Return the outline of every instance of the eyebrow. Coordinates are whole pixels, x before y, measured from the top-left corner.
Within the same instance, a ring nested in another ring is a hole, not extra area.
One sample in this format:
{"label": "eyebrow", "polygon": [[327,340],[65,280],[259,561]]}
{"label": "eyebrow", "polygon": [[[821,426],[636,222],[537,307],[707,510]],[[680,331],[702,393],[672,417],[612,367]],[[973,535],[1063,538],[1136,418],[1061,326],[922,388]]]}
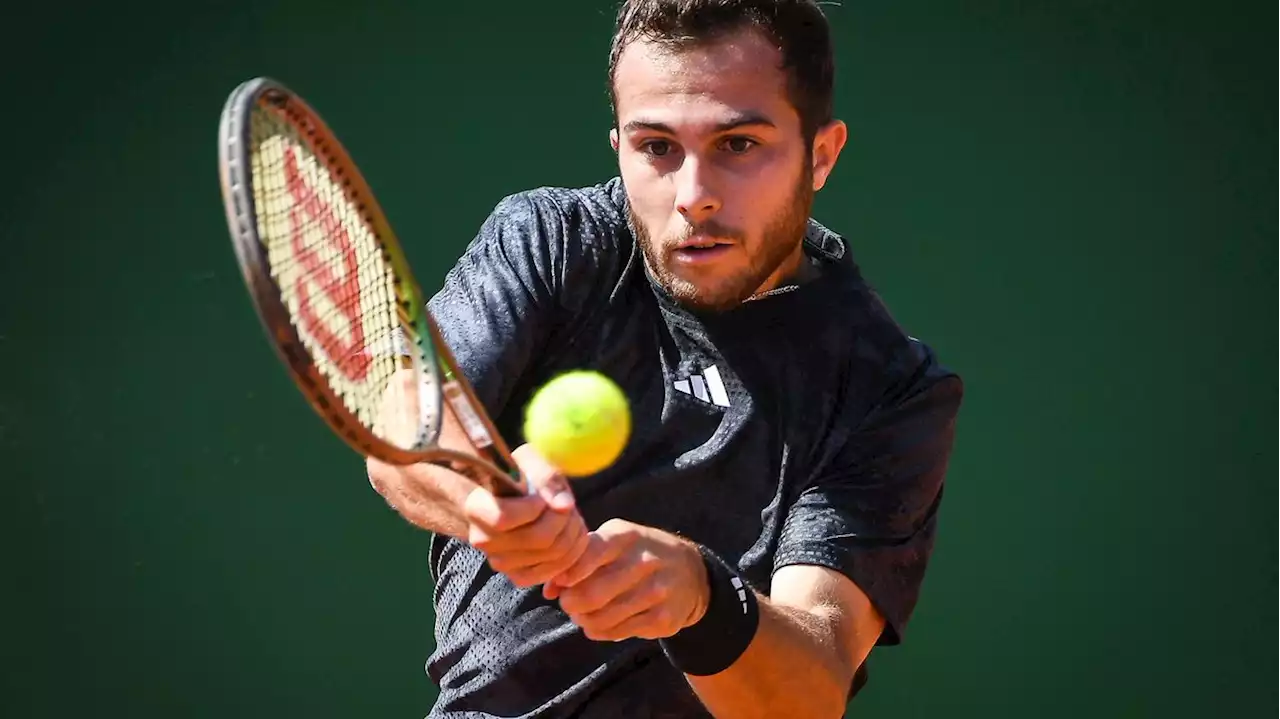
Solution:
{"label": "eyebrow", "polygon": [[[737,115],[714,126],[714,132],[719,133],[747,126],[765,126],[771,128],[776,128],[775,124],[762,114],[754,113],[746,113]],[[646,130],[659,132],[672,135],[677,134],[670,126],[660,122],[641,120],[631,120],[623,126],[623,131],[629,133]]]}

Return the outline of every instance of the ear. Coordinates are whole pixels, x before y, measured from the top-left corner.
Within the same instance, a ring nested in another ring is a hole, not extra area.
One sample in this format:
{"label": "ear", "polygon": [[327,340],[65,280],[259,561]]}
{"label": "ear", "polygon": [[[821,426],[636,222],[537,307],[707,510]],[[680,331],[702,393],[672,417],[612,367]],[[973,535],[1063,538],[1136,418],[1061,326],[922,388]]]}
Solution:
{"label": "ear", "polygon": [[831,173],[847,140],[848,132],[846,124],[839,120],[834,120],[818,130],[814,137],[812,158],[813,182],[815,191],[822,189]]}
{"label": "ear", "polygon": [[613,150],[617,152],[619,148],[619,135],[616,127],[610,130],[609,136],[610,144]]}

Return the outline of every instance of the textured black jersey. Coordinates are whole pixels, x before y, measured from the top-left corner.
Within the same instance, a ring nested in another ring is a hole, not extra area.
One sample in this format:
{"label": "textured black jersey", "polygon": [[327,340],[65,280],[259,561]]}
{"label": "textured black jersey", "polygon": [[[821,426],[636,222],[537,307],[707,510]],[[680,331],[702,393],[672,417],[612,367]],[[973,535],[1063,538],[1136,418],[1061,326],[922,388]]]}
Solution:
{"label": "textured black jersey", "polygon": [[[616,517],[677,533],[710,547],[737,566],[757,590],[768,595],[772,571],[788,564],[817,564],[842,572],[865,591],[888,622],[880,644],[897,644],[912,612],[933,543],[962,384],[926,346],[900,329],[862,277],[843,238],[811,220],[804,248],[821,269],[819,277],[792,290],[771,294],[720,314],[685,311],[651,280],[626,219],[624,189],[616,178],[588,189],[542,188],[510,196],[497,205],[429,305],[465,374],[513,447],[521,443],[522,410],[535,388],[564,370],[587,368],[604,372],[622,387],[633,405],[633,435],[622,457],[608,471],[573,482],[579,508],[590,528]],[[682,675],[670,666],[655,641],[592,642],[538,588],[520,589],[489,568],[482,554],[460,541],[438,536],[432,542],[431,567],[436,583],[436,647],[426,666],[441,692],[431,717],[708,717]]]}

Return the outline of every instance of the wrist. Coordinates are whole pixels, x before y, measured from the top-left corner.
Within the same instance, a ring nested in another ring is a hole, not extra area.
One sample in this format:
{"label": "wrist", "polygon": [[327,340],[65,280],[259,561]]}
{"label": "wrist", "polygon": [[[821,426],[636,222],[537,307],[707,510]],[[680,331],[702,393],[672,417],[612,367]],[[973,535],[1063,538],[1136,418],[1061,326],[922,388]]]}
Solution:
{"label": "wrist", "polygon": [[685,628],[659,642],[669,660],[676,668],[689,675],[704,676],[720,673],[736,662],[754,638],[759,622],[759,608],[754,592],[734,567],[706,547],[694,545],[702,561],[705,580],[700,583],[698,610]]}
{"label": "wrist", "polygon": [[688,563],[692,574],[691,586],[696,588],[693,607],[681,626],[681,630],[696,624],[704,618],[710,602],[711,588],[711,580],[709,575],[708,566],[701,547],[695,543],[690,541],[685,543]]}

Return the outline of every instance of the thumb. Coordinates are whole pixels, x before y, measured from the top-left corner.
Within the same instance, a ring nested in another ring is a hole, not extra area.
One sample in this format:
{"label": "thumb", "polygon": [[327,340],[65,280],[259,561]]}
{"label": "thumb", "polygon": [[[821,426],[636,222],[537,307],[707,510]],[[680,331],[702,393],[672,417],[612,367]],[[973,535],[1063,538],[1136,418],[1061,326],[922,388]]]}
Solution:
{"label": "thumb", "polygon": [[568,479],[558,469],[539,454],[532,446],[526,444],[514,449],[512,455],[520,469],[524,473],[534,492],[553,510],[563,512],[571,511],[576,503]]}

